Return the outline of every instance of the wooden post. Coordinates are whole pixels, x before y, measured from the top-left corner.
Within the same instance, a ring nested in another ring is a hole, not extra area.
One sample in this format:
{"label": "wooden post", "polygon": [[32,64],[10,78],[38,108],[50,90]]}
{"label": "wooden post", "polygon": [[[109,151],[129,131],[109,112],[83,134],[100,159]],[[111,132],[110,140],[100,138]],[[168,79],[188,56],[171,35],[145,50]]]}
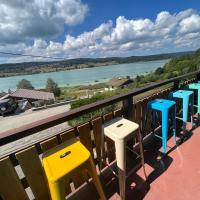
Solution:
{"label": "wooden post", "polygon": [[131,121],[133,121],[133,98],[134,97],[130,96],[128,98],[123,101],[124,115],[125,118]]}
{"label": "wooden post", "polygon": [[179,89],[179,85],[180,81],[178,80],[179,81],[175,81],[174,84],[174,90],[178,90]]}

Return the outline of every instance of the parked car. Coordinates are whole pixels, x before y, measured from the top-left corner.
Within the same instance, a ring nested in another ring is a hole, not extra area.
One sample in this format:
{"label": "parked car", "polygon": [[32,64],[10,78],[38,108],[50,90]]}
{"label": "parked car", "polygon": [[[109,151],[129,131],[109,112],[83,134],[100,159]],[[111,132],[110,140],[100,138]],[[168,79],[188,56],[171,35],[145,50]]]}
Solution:
{"label": "parked car", "polygon": [[5,114],[12,113],[15,111],[18,106],[16,102],[12,99],[2,99],[4,100],[0,100],[0,115],[4,116]]}

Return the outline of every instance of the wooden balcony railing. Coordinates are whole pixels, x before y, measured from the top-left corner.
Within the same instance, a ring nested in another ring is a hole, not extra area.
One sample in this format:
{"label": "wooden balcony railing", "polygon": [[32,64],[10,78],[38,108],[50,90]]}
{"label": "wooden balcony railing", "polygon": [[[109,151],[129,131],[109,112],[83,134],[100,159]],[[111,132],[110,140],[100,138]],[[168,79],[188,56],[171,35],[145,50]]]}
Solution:
{"label": "wooden balcony railing", "polygon": [[[103,100],[75,109],[41,120],[29,124],[18,128],[0,133],[0,145],[4,145],[30,135],[70,120],[85,114],[118,102],[122,102],[122,107],[115,111],[91,120],[83,124],[60,133],[55,136],[42,141],[38,141],[30,145],[23,144],[25,145],[16,151],[2,154],[0,162],[0,199],[50,199],[45,177],[39,155],[62,142],[78,136],[83,144],[89,149],[96,164],[97,168],[100,167],[100,150],[101,142],[100,137],[102,124],[117,116],[123,116],[128,119],[135,121],[142,129],[144,122],[144,116],[146,112],[146,105],[149,100],[156,98],[167,98],[170,91],[183,87],[187,84],[195,81],[200,78],[200,71],[196,71],[188,74],[139,88],[129,93],[116,96]],[[115,152],[112,150],[114,145],[112,141],[107,138],[106,140],[107,148],[105,148],[107,162],[110,163],[115,160]],[[80,173],[77,176],[73,178],[72,182],[68,184],[67,191],[68,194],[75,189],[84,183],[84,180]],[[151,116],[149,116],[143,137],[147,136],[151,131]],[[138,95],[140,95],[145,92],[145,96],[139,99],[133,99]],[[25,192],[25,188],[29,190],[29,193]],[[13,169],[15,166],[18,170]],[[135,139],[135,144],[138,142]]]}

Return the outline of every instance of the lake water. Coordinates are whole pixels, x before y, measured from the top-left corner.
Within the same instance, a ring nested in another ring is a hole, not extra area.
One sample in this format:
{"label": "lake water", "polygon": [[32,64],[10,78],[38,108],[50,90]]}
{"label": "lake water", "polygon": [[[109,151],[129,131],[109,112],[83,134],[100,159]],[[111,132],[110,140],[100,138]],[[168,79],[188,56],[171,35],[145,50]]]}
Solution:
{"label": "lake water", "polygon": [[94,81],[105,82],[114,77],[125,76],[129,76],[133,77],[144,74],[152,72],[159,67],[162,67],[168,60],[156,60],[158,61],[138,62],[126,64],[112,65],[99,67],[89,68],[74,70],[63,71],[47,73],[35,74],[31,75],[15,76],[3,78],[0,78],[0,91],[7,91],[8,89],[15,90],[18,82],[23,78],[29,80],[36,89],[43,88],[45,87],[46,81],[49,78],[51,78],[58,83],[59,86],[67,86],[86,85],[98,83]]}

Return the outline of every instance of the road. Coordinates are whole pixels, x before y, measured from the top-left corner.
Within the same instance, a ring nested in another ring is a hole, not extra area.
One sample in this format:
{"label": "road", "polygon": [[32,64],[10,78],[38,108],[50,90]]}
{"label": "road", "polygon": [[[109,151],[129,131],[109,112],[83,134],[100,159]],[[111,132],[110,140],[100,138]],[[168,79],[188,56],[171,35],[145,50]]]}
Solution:
{"label": "road", "polygon": [[[44,119],[44,118],[59,114],[60,113],[70,110],[70,105],[68,104],[69,105],[64,105],[56,107],[46,109],[37,111],[27,111],[18,115],[14,115],[0,118],[0,134],[5,131],[25,125],[29,123],[34,122],[38,120]],[[60,124],[51,128],[45,130],[32,135],[10,143],[6,145],[0,147],[0,156],[3,154],[8,153],[15,150],[15,151],[19,149],[23,146],[28,146],[39,140],[42,140],[54,135],[69,128],[69,126],[66,121],[65,123]]]}
{"label": "road", "polygon": [[65,111],[67,111],[70,109],[70,105],[68,104],[69,105],[64,105],[46,109],[42,110],[34,111],[29,110],[25,112],[18,115],[14,115],[0,118],[0,133],[11,129],[19,127],[23,125],[43,119],[44,119],[51,116],[56,115]]}

